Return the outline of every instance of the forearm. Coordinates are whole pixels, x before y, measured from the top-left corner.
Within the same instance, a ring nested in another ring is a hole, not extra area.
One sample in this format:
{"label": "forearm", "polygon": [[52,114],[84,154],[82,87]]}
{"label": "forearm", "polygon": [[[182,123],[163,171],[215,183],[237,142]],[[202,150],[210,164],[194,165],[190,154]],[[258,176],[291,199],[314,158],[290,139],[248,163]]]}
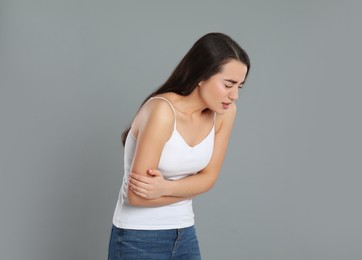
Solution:
{"label": "forearm", "polygon": [[[206,192],[212,188],[218,176],[218,170],[212,170],[204,170],[194,175],[191,175],[182,179],[176,180],[165,180],[158,170],[149,170],[148,173],[151,176],[143,176],[134,172],[130,174],[131,178],[129,180],[129,194],[131,203],[133,203],[133,197],[136,204],[139,204],[143,206],[149,202],[147,201],[153,201],[152,203],[157,205],[162,204],[169,204],[174,203],[174,200],[178,201],[184,199],[190,198],[200,194]],[[154,199],[164,198],[167,201],[158,201]],[[134,195],[138,197],[134,198]],[[140,202],[138,199],[142,199]]]}
{"label": "forearm", "polygon": [[205,173],[200,173],[193,175],[177,180],[168,182],[168,186],[167,193],[168,196],[185,198],[186,197],[193,197],[206,192],[210,190],[213,186],[216,181],[217,177],[217,173],[209,173],[203,172]]}
{"label": "forearm", "polygon": [[182,201],[187,200],[192,198],[192,196],[178,196],[180,197],[172,196],[166,196],[160,197],[156,199],[146,199],[136,195],[132,190],[128,190],[128,203],[133,206],[142,207],[157,207],[169,205],[175,203]]}

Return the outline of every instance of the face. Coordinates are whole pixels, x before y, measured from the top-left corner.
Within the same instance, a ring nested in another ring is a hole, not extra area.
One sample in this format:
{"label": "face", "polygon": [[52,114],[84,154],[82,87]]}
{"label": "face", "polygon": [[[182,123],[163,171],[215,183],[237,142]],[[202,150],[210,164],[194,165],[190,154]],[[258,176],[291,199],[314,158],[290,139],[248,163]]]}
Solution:
{"label": "face", "polygon": [[231,104],[235,102],[238,98],[238,92],[242,87],[246,76],[247,70],[247,66],[239,61],[235,60],[232,60],[223,65],[221,72],[217,73],[207,80],[199,83],[201,96],[204,101],[209,108],[217,113],[222,114],[226,112],[229,108]]}

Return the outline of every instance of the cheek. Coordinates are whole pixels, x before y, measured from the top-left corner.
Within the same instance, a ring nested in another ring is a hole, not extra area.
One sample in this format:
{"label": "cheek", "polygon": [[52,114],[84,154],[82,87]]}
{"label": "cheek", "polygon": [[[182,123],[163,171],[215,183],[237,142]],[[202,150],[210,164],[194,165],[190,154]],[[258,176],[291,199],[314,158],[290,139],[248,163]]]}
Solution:
{"label": "cheek", "polygon": [[219,98],[225,96],[227,91],[227,90],[223,84],[220,84],[213,86],[212,92],[213,90],[213,95],[215,98]]}
{"label": "cheek", "polygon": [[204,87],[207,87],[203,89],[204,91],[203,96],[210,101],[217,101],[221,99],[225,96],[227,95],[227,90],[223,84],[210,84]]}

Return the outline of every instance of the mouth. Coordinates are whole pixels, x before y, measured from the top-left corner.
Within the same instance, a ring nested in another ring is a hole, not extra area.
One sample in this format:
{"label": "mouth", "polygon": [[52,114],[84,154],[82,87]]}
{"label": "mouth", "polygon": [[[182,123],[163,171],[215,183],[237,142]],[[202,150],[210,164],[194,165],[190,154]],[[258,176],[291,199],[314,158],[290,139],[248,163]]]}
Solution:
{"label": "mouth", "polygon": [[230,107],[231,103],[222,102],[222,105],[224,109],[228,109]]}

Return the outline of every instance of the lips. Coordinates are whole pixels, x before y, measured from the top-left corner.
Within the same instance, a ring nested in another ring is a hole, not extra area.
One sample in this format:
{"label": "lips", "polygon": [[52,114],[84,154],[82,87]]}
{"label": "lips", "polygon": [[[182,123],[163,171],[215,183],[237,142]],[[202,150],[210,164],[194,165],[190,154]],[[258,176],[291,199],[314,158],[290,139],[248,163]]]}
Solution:
{"label": "lips", "polygon": [[224,109],[228,109],[231,103],[222,102],[222,105]]}

